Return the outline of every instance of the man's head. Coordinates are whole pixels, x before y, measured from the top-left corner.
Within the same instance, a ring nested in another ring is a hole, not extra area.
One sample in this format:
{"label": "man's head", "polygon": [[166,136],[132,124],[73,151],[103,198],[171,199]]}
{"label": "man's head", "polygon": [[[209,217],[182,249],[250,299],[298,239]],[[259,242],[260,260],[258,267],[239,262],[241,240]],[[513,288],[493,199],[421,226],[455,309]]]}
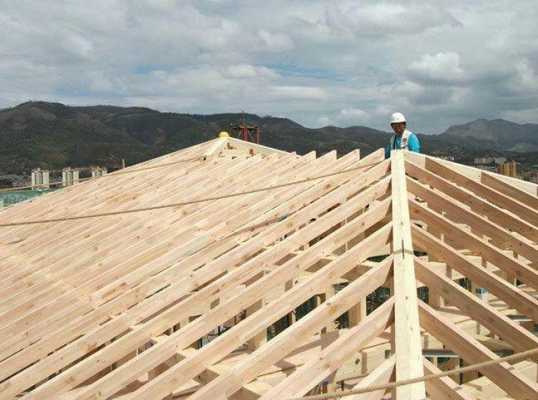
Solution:
{"label": "man's head", "polygon": [[397,113],[393,113],[391,117],[390,124],[394,132],[398,135],[402,135],[405,130],[406,126],[406,119],[404,115],[402,113],[396,112]]}

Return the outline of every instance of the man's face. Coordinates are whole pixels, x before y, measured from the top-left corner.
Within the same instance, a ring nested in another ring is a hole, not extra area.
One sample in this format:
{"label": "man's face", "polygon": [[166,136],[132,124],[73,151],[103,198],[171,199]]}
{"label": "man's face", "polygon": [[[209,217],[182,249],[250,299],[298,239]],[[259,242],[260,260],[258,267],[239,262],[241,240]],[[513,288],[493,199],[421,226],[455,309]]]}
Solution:
{"label": "man's face", "polygon": [[399,122],[401,123],[395,123],[391,124],[391,126],[396,135],[402,135],[405,129],[406,125],[404,122]]}

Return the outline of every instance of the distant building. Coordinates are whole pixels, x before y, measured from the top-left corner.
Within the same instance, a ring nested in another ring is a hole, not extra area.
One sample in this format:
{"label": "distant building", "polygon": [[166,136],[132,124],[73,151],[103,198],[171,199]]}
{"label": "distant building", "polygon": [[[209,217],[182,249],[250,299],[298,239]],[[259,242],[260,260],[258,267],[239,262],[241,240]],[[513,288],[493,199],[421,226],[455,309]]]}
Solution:
{"label": "distant building", "polygon": [[474,159],[474,167],[481,169],[495,172],[496,171],[500,173],[499,166],[506,164],[506,157],[480,157]]}
{"label": "distant building", "polygon": [[506,162],[497,165],[497,172],[503,175],[509,176],[512,177],[517,177],[517,163],[514,161],[508,161],[510,162]]}

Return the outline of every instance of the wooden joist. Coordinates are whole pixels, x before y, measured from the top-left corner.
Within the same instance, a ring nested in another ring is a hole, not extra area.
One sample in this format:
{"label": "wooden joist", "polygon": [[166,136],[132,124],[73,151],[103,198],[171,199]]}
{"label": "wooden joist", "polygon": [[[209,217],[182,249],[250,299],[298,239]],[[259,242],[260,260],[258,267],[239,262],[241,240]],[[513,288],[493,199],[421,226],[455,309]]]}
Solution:
{"label": "wooden joist", "polygon": [[[358,149],[338,159],[334,151],[319,157],[313,152],[300,156],[228,138],[217,139],[89,181],[2,211],[3,222],[117,211],[210,197],[214,200],[144,212],[46,224],[0,228],[2,282],[0,288],[0,398],[53,399],[159,399],[169,395],[196,400],[236,398],[246,400],[300,396],[317,387],[336,390],[335,381],[361,368],[360,382],[349,380],[358,388],[440,371],[424,358],[422,348],[433,350],[442,342],[468,362],[495,359],[494,349],[521,351],[537,347],[538,341],[530,330],[538,319],[537,285],[538,237],[537,186],[424,156],[397,150],[385,161],[383,148],[361,159]],[[401,387],[391,393],[380,390],[349,397],[353,399],[423,399],[426,395],[438,399],[472,399],[476,391],[467,391],[447,377]],[[480,371],[515,398],[531,398],[537,387],[517,369],[501,364]],[[381,286],[391,286],[393,297],[370,314],[371,301],[365,297]],[[452,281],[464,277],[490,292],[490,299],[480,299]],[[428,287],[437,311],[417,300],[416,287]],[[266,337],[277,325],[282,329],[275,338]],[[521,314],[527,322],[513,321],[509,314]],[[475,332],[477,324],[495,339]],[[348,326],[337,331],[336,319]]]}

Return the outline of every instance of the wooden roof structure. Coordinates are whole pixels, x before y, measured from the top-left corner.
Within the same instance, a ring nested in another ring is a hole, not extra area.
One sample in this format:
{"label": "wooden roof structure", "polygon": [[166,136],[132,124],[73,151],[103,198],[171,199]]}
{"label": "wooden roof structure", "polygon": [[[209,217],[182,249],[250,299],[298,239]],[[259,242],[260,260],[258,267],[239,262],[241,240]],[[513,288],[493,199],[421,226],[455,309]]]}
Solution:
{"label": "wooden roof structure", "polygon": [[[221,137],[0,211],[0,399],[212,399],[291,399],[315,393],[355,389],[432,374],[451,367],[478,363],[538,347],[538,190],[536,185],[419,154],[397,151],[386,161],[381,149],[361,159],[358,149],[338,159],[334,151],[317,158],[315,152],[301,156],[229,138]],[[537,357],[512,363],[502,362],[462,376],[446,377],[348,397],[352,399],[537,399]],[[373,293],[388,293],[380,306],[369,301]],[[417,295],[417,288],[428,288],[427,299]]]}

